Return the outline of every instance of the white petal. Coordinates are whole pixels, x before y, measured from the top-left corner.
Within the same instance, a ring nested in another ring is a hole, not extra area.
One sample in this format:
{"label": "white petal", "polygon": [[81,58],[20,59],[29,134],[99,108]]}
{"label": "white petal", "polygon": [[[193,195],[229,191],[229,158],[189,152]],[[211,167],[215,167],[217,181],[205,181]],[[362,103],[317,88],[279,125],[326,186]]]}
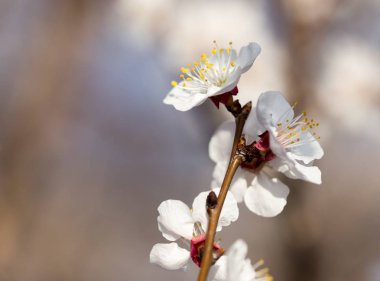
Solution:
{"label": "white petal", "polygon": [[226,281],[227,275],[227,256],[223,255],[225,256],[220,257],[217,261],[210,269],[209,277],[211,281]]}
{"label": "white petal", "polygon": [[320,159],[323,156],[324,152],[322,148],[318,142],[312,135],[310,132],[306,133],[304,138],[307,140],[313,140],[315,141],[310,141],[302,145],[291,147],[287,150],[293,154],[293,158],[299,160],[303,161],[305,164],[309,164],[311,162],[316,159]]}
{"label": "white petal", "polygon": [[256,108],[253,108],[247,118],[243,131],[246,137],[247,143],[250,143],[257,139],[259,135],[265,132],[266,130],[258,121],[257,117]]}
{"label": "white petal", "polygon": [[[244,170],[239,167],[231,183],[229,191],[231,192],[238,203],[242,202],[245,193],[248,186],[248,182],[251,182],[254,176],[254,174]],[[215,167],[213,173],[213,177],[214,179],[212,183],[212,187],[220,188],[223,182],[224,178],[227,169],[228,161],[223,163],[218,163]]]}
{"label": "white petal", "polygon": [[[236,199],[235,199],[233,194],[230,192],[228,192],[223,206],[219,220],[218,225],[217,231],[219,231],[224,227],[229,225],[233,222],[237,220],[239,216],[239,211]],[[219,194],[220,189],[214,189],[213,191],[217,194]]]}
{"label": "white petal", "polygon": [[184,90],[177,87],[173,87],[173,88],[165,98],[163,101],[165,104],[172,105],[178,110],[181,111],[187,111],[196,106],[201,104],[206,101],[208,97],[205,93],[189,93],[188,91],[184,91]]}
{"label": "white petal", "polygon": [[316,184],[321,184],[321,172],[319,168],[315,166],[305,165],[301,164],[294,159],[291,158],[292,154],[288,153],[288,157],[286,160],[278,158],[276,158],[270,161],[269,164],[272,168],[284,174],[288,177],[294,179],[300,179]]}
{"label": "white petal", "polygon": [[321,172],[319,168],[315,166],[309,166],[303,165],[297,162],[295,162],[294,166],[289,170],[289,174],[285,173],[285,175],[289,176],[291,178],[295,178],[300,179],[316,184],[320,184],[322,183],[321,178]]}
{"label": "white petal", "polygon": [[[228,192],[221,212],[218,224],[217,231],[221,231],[222,227],[227,226],[238,219],[239,214],[239,210],[235,199],[233,195],[229,192]],[[199,194],[194,200],[192,208],[192,214],[194,222],[200,222],[202,226],[203,230],[207,231],[208,223],[208,217],[206,205],[206,200],[208,195],[211,191],[207,191]],[[217,188],[212,190],[218,195],[221,189]]]}
{"label": "white petal", "polygon": [[239,239],[231,246],[227,253],[227,279],[225,280],[232,281],[249,281],[254,280],[256,274],[251,264],[250,260],[245,258],[247,253],[247,244],[243,240]]}
{"label": "white petal", "polygon": [[272,217],[278,215],[283,209],[286,204],[286,199],[288,195],[289,191],[288,187],[276,178],[271,178],[263,172],[260,172],[256,179],[252,182],[252,186],[248,188],[244,198],[245,203],[248,209],[258,215],[266,217]]}
{"label": "white petal", "polygon": [[278,92],[265,92],[260,95],[257,104],[257,118],[260,123],[266,128],[274,126],[278,123],[283,123],[285,119],[292,120],[294,116],[294,112],[292,108],[282,95]]}
{"label": "white petal", "polygon": [[159,215],[157,219],[158,221],[159,229],[162,233],[164,237],[170,241],[174,241],[181,237],[191,240],[193,230],[194,222],[192,218],[190,210],[186,204],[181,201],[177,200],[167,200],[162,202],[158,208]]}
{"label": "white petal", "polygon": [[160,243],[154,245],[150,253],[150,262],[158,265],[163,268],[168,270],[172,270],[185,269],[189,261],[190,255],[189,251],[179,247],[177,243],[173,243],[167,244]]}
{"label": "white petal", "polygon": [[209,143],[209,156],[215,163],[229,161],[234,135],[235,125],[235,121],[226,121],[220,125],[213,135]]}
{"label": "white petal", "polygon": [[242,71],[242,73],[246,72],[253,64],[255,60],[260,53],[261,51],[261,47],[256,43],[251,42],[246,46],[242,47],[239,53],[239,55],[236,61],[236,62],[240,67]]}

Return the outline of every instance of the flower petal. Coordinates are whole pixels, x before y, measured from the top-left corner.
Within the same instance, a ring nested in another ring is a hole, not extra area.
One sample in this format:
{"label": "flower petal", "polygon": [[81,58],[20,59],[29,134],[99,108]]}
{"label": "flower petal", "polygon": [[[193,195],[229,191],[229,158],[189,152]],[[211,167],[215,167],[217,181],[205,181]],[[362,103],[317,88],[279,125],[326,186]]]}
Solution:
{"label": "flower petal", "polygon": [[207,100],[208,96],[204,93],[191,93],[182,89],[177,87],[173,87],[173,88],[165,98],[163,101],[165,104],[172,105],[178,110],[181,111],[187,111],[196,106],[201,104]]}
{"label": "flower petal", "polygon": [[258,121],[257,117],[256,108],[253,108],[248,116],[243,131],[244,135],[245,133],[246,140],[248,144],[254,142],[252,141],[257,140],[258,136],[265,132],[266,130]]}
{"label": "flower petal", "polygon": [[286,160],[278,158],[276,158],[270,161],[269,164],[272,168],[284,174],[288,177],[294,179],[300,179],[316,184],[321,184],[321,172],[319,168],[315,166],[304,165],[295,160],[291,158],[292,154],[288,153],[288,157]]}
{"label": "flower petal", "polygon": [[241,48],[239,55],[236,61],[236,63],[240,66],[242,73],[246,72],[253,64],[255,60],[260,53],[261,52],[261,48],[257,43],[251,42],[249,44]]}
{"label": "flower petal", "polygon": [[[239,210],[235,199],[233,195],[229,192],[228,192],[221,212],[218,224],[217,231],[221,231],[222,227],[227,226],[238,219],[239,214]],[[208,218],[206,204],[206,200],[208,195],[210,191],[202,192],[194,199],[192,209],[192,214],[194,222],[200,222],[202,226],[203,230],[207,231],[208,223]],[[220,188],[216,188],[212,190],[218,195],[220,191]]]}
{"label": "flower petal", "polygon": [[273,217],[279,214],[283,209],[286,204],[286,199],[288,195],[289,191],[288,187],[276,178],[271,178],[263,172],[260,172],[246,192],[244,198],[245,203],[248,209],[258,215],[266,217]]}
{"label": "flower petal", "polygon": [[247,243],[240,239],[233,243],[233,244],[227,252],[227,276],[226,280],[231,281],[246,281],[255,280],[256,273],[254,269],[251,264],[250,260],[245,258],[248,250]]}
{"label": "flower petal", "polygon": [[189,240],[192,238],[192,234],[194,225],[190,210],[186,204],[181,201],[177,200],[166,200],[159,205],[158,209],[159,215],[157,219],[158,221],[159,230],[161,231],[164,237],[170,241],[174,241],[181,237],[183,237]]}
{"label": "flower petal", "polygon": [[210,268],[209,279],[213,281],[226,281],[227,275],[227,256],[225,255],[221,257],[220,257],[214,265]]}
{"label": "flower petal", "polygon": [[190,258],[190,252],[180,247],[179,247],[177,243],[170,243],[166,244],[162,243],[154,245],[150,253],[150,263],[156,264],[165,269],[170,270],[186,269],[188,263]]}
{"label": "flower petal", "polygon": [[209,143],[209,155],[212,160],[217,163],[220,162],[228,161],[230,157],[232,144],[233,142],[235,126],[235,121],[226,121],[220,125],[213,135]]}
{"label": "flower petal", "polygon": [[257,108],[256,112],[258,121],[267,129],[274,126],[278,123],[283,123],[287,120],[292,120],[294,116],[294,112],[292,108],[282,95],[282,94],[278,92],[274,92],[268,91],[270,92],[265,92],[261,94],[258,100],[257,104]]}
{"label": "flower petal", "polygon": [[308,141],[304,144],[288,148],[289,152],[293,154],[293,158],[299,160],[303,161],[306,164],[310,164],[313,160],[322,158],[324,154],[324,152],[318,141],[313,137],[311,133],[307,132],[304,137]]}

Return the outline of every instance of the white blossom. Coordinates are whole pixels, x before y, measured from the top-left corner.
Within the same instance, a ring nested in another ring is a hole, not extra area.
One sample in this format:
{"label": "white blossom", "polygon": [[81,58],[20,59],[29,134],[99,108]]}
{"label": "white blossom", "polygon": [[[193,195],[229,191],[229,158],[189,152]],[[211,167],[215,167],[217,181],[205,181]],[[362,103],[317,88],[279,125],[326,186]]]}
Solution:
{"label": "white blossom", "polygon": [[241,75],[251,67],[261,50],[259,45],[251,42],[246,46],[242,47],[238,55],[232,47],[232,41],[228,48],[219,48],[214,40],[214,47],[211,55],[202,54],[199,61],[193,63],[181,68],[180,82],[172,81],[173,88],[164,99],[165,104],[173,105],[177,110],[186,111],[205,102],[208,98],[228,93],[232,91],[236,94],[236,87]]}
{"label": "white blossom", "polygon": [[[238,169],[230,188],[238,202],[244,201],[249,210],[261,216],[270,217],[278,215],[284,208],[289,191],[288,187],[276,178],[269,176],[266,170],[269,167],[284,174],[290,178],[304,180],[317,184],[321,184],[321,173],[318,167],[313,166],[313,160],[323,157],[323,151],[312,129],[320,125],[315,120],[308,117],[303,113],[295,117],[293,109],[279,92],[265,92],[259,96],[256,108],[252,109],[243,131],[248,143],[257,150],[257,157],[249,163],[245,162]],[[213,175],[213,186],[221,186],[230,156],[230,151],[233,141],[235,125],[233,121],[227,121],[221,125],[211,139],[209,146],[209,156],[216,164]]]}
{"label": "white blossom", "polygon": [[273,277],[269,273],[268,268],[258,269],[264,264],[264,260],[260,260],[252,266],[251,260],[246,257],[248,249],[247,243],[240,239],[235,241],[228,251],[226,255],[221,257],[217,262],[211,269],[210,274],[212,281],[272,281]]}
{"label": "white blossom", "polygon": [[[198,266],[200,263],[199,248],[203,246],[205,241],[205,231],[207,230],[208,218],[206,207],[206,198],[210,192],[202,192],[194,199],[191,210],[184,202],[177,200],[167,200],[161,203],[158,208],[159,215],[157,219],[158,223],[158,227],[164,237],[173,243],[159,243],[154,245],[150,253],[150,262],[169,270],[185,269],[188,265],[191,258]],[[228,193],[218,222],[217,231],[221,231],[222,227],[227,226],[238,219],[239,211],[237,206],[237,202],[232,194]],[[214,243],[214,251],[222,255],[224,251],[218,244]],[[221,189],[214,189],[213,191],[218,194]],[[178,245],[178,242],[182,242],[184,248]]]}

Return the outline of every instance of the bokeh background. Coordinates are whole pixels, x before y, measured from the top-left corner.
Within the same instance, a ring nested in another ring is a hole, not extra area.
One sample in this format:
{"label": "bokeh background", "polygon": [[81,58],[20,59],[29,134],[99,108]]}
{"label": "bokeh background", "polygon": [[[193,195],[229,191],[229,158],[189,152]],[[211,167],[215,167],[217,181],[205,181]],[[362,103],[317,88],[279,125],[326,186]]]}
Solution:
{"label": "bokeh background", "polygon": [[236,49],[252,40],[262,45],[262,52],[251,70],[242,77],[239,87],[241,101],[255,100],[265,90],[281,90],[292,103],[297,100],[299,113],[305,110],[319,120],[321,141],[326,155],[318,163],[323,173],[323,184],[319,186],[284,179],[291,188],[288,205],[281,215],[273,219],[263,219],[242,208],[239,221],[218,235],[226,249],[238,236],[249,243],[249,257],[253,260],[264,258],[276,280],[289,281],[321,281],[380,280],[380,54],[380,2],[376,0],[282,0],[229,1],[123,0],[102,1],[90,0],[1,0],[0,8],[0,281],[45,281],[196,280],[195,266],[187,272],[169,272],[149,264],[149,252],[153,244],[165,241],[156,227],[157,207],[165,199],[180,199],[190,205],[199,192],[209,189],[213,164],[208,157],[207,146],[212,133],[221,122],[229,118],[224,109],[217,111],[210,102],[182,114],[161,102],[179,72],[179,68],[211,49],[214,38],[221,46],[232,40]]}

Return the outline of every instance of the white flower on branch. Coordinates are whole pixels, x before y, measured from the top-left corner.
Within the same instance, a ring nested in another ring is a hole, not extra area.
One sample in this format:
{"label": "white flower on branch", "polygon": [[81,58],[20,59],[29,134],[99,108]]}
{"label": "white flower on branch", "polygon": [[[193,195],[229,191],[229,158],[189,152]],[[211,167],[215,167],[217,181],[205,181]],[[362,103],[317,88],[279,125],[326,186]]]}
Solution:
{"label": "white flower on branch", "polygon": [[251,42],[246,46],[242,47],[238,55],[232,47],[232,41],[228,48],[219,48],[214,40],[214,47],[211,55],[202,54],[199,61],[193,63],[181,68],[180,82],[172,81],[173,88],[164,99],[165,104],[173,105],[177,110],[186,111],[205,102],[209,98],[217,96],[219,98],[213,101],[218,105],[221,102],[228,100],[229,96],[237,94],[237,85],[241,75],[251,67],[261,50],[259,45]]}
{"label": "white flower on branch", "polygon": [[[300,179],[321,185],[321,173],[318,167],[312,165],[314,159],[320,159],[324,154],[313,129],[320,124],[308,117],[303,113],[295,117],[293,110],[294,106],[290,106],[281,94],[277,92],[265,92],[259,96],[256,108],[252,109],[244,128],[243,133],[247,141],[250,154],[238,170],[231,185],[231,190],[238,202],[244,201],[249,210],[261,216],[270,217],[278,215],[284,208],[289,191],[288,187],[276,178],[270,177],[265,170],[268,167],[280,172],[293,179]],[[233,121],[227,121],[219,127],[209,143],[209,156],[216,164],[213,174],[213,186],[221,186],[230,157],[230,151],[233,141],[235,125]]]}
{"label": "white flower on branch", "polygon": [[251,260],[246,257],[248,249],[245,241],[239,239],[231,246],[226,255],[222,256],[218,261],[211,269],[210,275],[213,276],[212,281],[272,281],[273,277],[269,273],[268,268],[258,269],[264,264],[264,260],[260,260],[252,266]]}
{"label": "white flower on branch", "polygon": [[[167,200],[161,203],[158,208],[159,215],[157,219],[158,223],[158,227],[164,237],[173,243],[160,243],[154,245],[150,253],[150,262],[169,270],[185,269],[188,265],[191,258],[199,267],[201,260],[205,239],[205,231],[207,230],[208,220],[206,205],[206,200],[209,192],[202,192],[195,198],[191,210],[184,202],[177,200]],[[220,231],[222,227],[227,226],[238,219],[239,213],[237,202],[232,194],[228,192],[218,224],[217,230]],[[219,258],[225,251],[216,243],[214,243],[213,251],[214,249],[215,260]],[[214,189],[213,191],[218,194],[221,189]],[[177,242],[181,242],[185,248],[180,247]]]}

